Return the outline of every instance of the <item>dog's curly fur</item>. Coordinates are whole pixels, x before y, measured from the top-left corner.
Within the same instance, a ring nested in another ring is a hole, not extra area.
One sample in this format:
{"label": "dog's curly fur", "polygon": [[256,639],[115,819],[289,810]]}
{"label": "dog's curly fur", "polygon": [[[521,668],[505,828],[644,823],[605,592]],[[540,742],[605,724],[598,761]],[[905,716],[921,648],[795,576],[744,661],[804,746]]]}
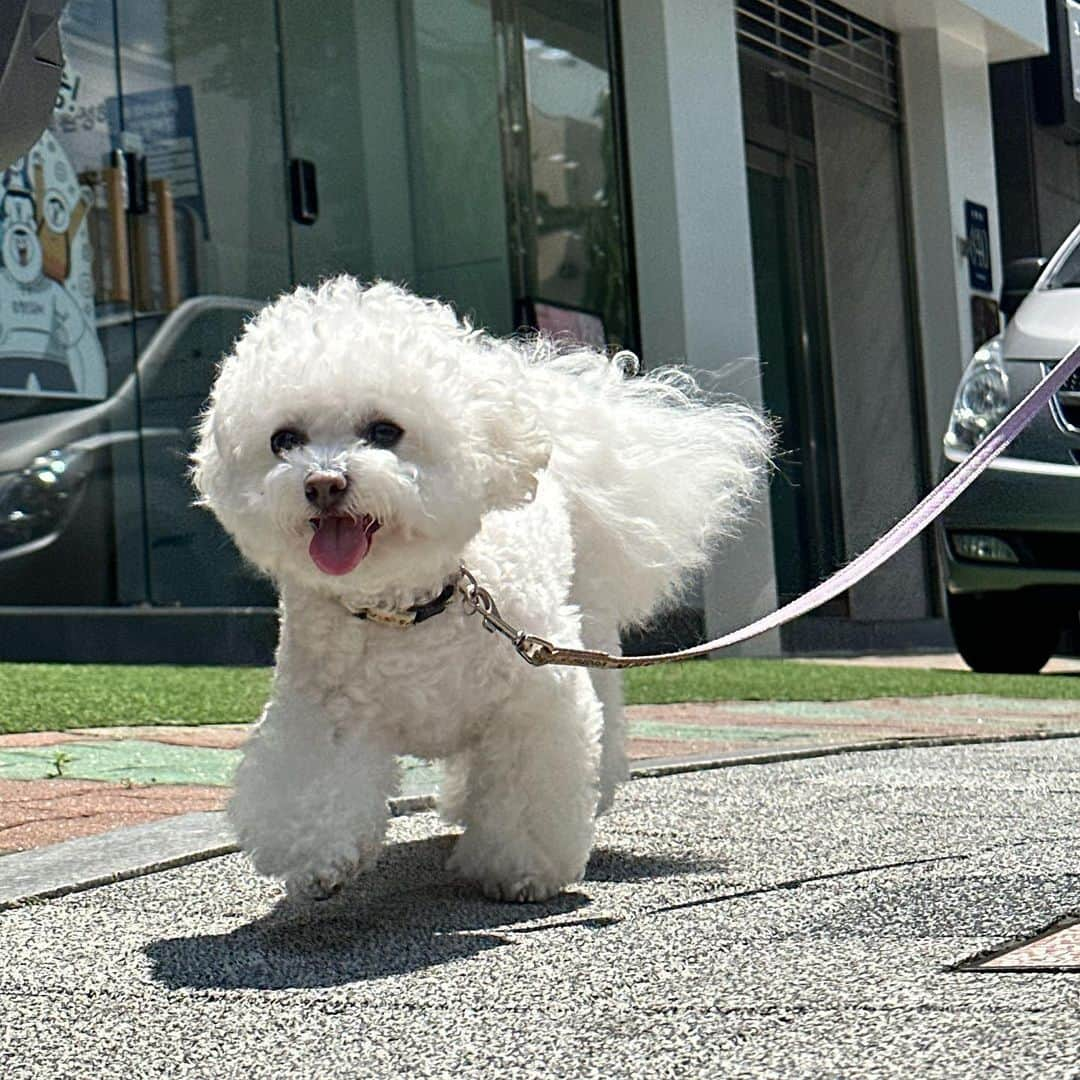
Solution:
{"label": "dog's curly fur", "polygon": [[[599,352],[567,350],[543,338],[500,340],[460,322],[449,307],[383,282],[365,288],[347,276],[282,297],[255,317],[221,367],[193,457],[196,488],[250,561],[276,580],[284,613],[272,699],[245,753],[230,810],[241,841],[260,873],[285,878],[290,892],[317,898],[331,893],[377,856],[396,779],[395,754],[443,760],[442,812],[463,827],[450,866],[494,898],[540,901],[581,877],[591,848],[594,818],[626,773],[619,673],[525,665],[507,642],[483,632],[461,604],[406,630],[357,619],[349,608],[403,609],[439,594],[463,562],[493,594],[507,620],[561,645],[618,650],[618,628],[641,622],[672,598],[744,512],[761,476],[769,443],[767,426],[745,405],[705,403],[690,377],[671,371],[630,379]],[[313,473],[336,476],[346,485],[333,512],[379,526],[354,568],[327,572],[314,559],[312,494],[304,492]],[[364,436],[373,420],[390,421],[405,433],[390,447]],[[273,452],[270,436],[284,428],[302,435]]]}

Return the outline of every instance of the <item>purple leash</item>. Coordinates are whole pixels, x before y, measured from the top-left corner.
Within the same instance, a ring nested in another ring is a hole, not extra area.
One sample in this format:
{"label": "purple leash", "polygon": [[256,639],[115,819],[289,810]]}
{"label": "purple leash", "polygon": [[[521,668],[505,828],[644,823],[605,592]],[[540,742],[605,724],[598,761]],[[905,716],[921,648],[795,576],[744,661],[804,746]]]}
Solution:
{"label": "purple leash", "polygon": [[906,515],[860,555],[807,593],[752,623],[706,643],[672,653],[625,657],[592,650],[566,649],[513,628],[501,618],[490,595],[467,573],[460,586],[468,608],[482,615],[485,628],[508,637],[522,656],[535,667],[549,664],[611,668],[632,668],[695,658],[749,640],[808,613],[854,586],[903,548],[948,508],[1025,428],[1080,366],[1080,344],[1059,361],[978,446]]}

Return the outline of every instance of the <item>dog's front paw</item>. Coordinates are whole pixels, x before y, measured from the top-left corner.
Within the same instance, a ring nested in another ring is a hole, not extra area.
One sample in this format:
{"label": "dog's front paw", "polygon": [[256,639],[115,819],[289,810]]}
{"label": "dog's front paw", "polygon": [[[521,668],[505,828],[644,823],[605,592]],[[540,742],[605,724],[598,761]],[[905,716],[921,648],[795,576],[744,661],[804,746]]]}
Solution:
{"label": "dog's front paw", "polygon": [[325,901],[336,895],[350,879],[358,875],[363,867],[354,860],[337,859],[287,876],[285,882],[287,894],[292,899],[303,901]]}
{"label": "dog's front paw", "polygon": [[466,831],[458,840],[447,866],[451,872],[476,884],[488,899],[507,902],[542,902],[558,894],[567,885],[581,878],[581,870],[568,868],[561,869],[536,850],[528,851],[524,845],[516,851],[510,850],[505,842],[492,841],[487,843],[475,832]]}
{"label": "dog's front paw", "polygon": [[484,896],[490,900],[515,903],[535,903],[547,900],[561,892],[566,883],[558,880],[537,875],[526,875],[518,879],[506,880],[495,877],[480,878],[478,884]]}
{"label": "dog's front paw", "polygon": [[[324,901],[337,894],[352,879],[357,877],[372,866],[378,858],[379,844],[368,845],[346,844],[323,850],[319,855],[278,868],[275,874],[271,869],[270,876],[284,877],[287,893],[291,899],[303,901]],[[256,853],[255,865],[263,874],[268,872],[266,867],[260,865],[259,853]]]}

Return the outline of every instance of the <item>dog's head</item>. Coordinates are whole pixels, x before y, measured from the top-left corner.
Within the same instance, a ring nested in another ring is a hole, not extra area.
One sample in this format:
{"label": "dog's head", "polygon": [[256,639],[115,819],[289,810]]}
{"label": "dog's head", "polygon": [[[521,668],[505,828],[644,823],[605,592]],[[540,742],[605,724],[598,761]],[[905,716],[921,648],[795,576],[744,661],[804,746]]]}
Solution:
{"label": "dog's head", "polygon": [[222,364],[200,431],[192,469],[201,502],[215,513],[248,559],[278,580],[373,593],[425,583],[454,563],[488,511],[516,506],[530,499],[551,450],[538,410],[528,394],[527,363],[516,349],[462,325],[449,307],[382,282],[366,288],[342,276],[314,290],[298,289],[259,313]]}

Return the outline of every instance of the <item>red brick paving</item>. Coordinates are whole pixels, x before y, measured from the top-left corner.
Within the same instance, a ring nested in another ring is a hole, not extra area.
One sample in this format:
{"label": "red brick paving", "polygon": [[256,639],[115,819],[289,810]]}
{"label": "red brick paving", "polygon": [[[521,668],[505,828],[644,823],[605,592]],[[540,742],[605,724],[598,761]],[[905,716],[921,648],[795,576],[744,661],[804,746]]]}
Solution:
{"label": "red brick paving", "polygon": [[[0,855],[190,812],[223,809],[231,792],[226,788],[189,785],[127,785],[93,781],[56,778],[33,781],[0,780]],[[150,740],[176,745],[229,749],[240,747],[252,731],[251,725],[219,725],[215,726],[134,726],[0,735],[0,748],[50,746],[64,743],[130,739]],[[635,758],[699,753],[712,745],[709,741],[643,739],[632,742],[631,756]]]}
{"label": "red brick paving", "polygon": [[193,811],[223,809],[230,793],[227,788],[185,785],[126,785],[64,779],[30,781],[0,780],[0,854],[36,847]]}
{"label": "red brick paving", "polygon": [[[1061,713],[1073,713],[1076,706],[1054,703],[997,701],[981,703],[975,716],[969,706],[958,717],[955,700],[939,699],[882,699],[808,707],[805,711],[782,705],[738,703],[692,703],[662,706],[631,706],[627,711],[631,722],[702,728],[701,736],[684,731],[682,738],[656,731],[634,737],[628,746],[631,759],[733,752],[751,749],[766,751],[921,736],[993,735],[1075,727]],[[0,781],[0,854],[29,848],[187,812],[222,808],[230,795],[228,789],[187,785],[126,785],[81,780],[51,779],[36,781]],[[253,729],[247,725],[100,728],[0,736],[0,748],[45,746],[77,741],[139,739],[186,746],[232,749],[241,746]],[[754,738],[752,729],[772,733],[774,738]]]}
{"label": "red brick paving", "polygon": [[[231,793],[228,788],[194,785],[131,785],[55,778],[35,781],[0,780],[0,855],[190,812],[223,809]],[[0,735],[0,749],[130,739],[150,740],[173,745],[231,749],[241,746],[253,728],[249,724],[202,726],[128,726]]]}
{"label": "red brick paving", "polygon": [[[631,706],[627,710],[629,722],[649,722],[674,727],[718,728],[717,737],[702,736],[710,749],[738,749],[750,745],[766,749],[795,744],[796,740],[821,745],[902,738],[982,736],[1075,730],[1080,726],[1080,702],[1016,699],[981,699],[976,710],[967,700],[945,696],[926,698],[886,698],[818,703],[718,702]],[[656,739],[637,735],[632,741],[635,748]],[[777,738],[763,739],[748,732],[773,732]],[[686,749],[694,744],[693,738],[677,740]],[[736,729],[725,736],[724,729]]]}
{"label": "red brick paving", "polygon": [[31,747],[74,742],[85,743],[96,740],[115,741],[130,739],[149,740],[173,745],[202,747],[218,749],[233,749],[243,745],[254,726],[240,723],[223,725],[129,726],[85,728],[75,730],[6,734],[0,735],[0,748]]}

